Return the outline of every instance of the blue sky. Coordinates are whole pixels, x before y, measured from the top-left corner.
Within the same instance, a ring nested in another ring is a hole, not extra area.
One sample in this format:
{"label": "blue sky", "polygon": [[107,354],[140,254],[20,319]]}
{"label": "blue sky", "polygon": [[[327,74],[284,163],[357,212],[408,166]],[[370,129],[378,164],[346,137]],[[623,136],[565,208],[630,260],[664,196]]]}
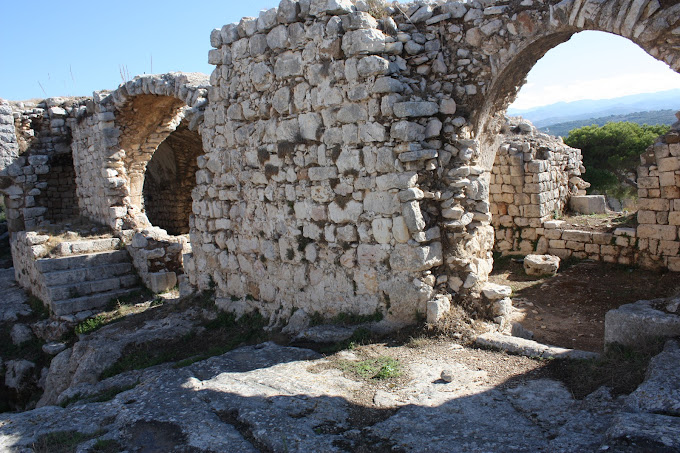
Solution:
{"label": "blue sky", "polygon": [[[121,82],[121,68],[126,69],[130,76],[151,72],[190,71],[210,73],[213,67],[207,63],[210,30],[238,20],[244,16],[257,16],[260,10],[279,5],[277,0],[197,0],[190,2],[173,0],[159,1],[148,0],[105,2],[75,0],[57,1],[33,0],[35,1],[7,2],[0,8],[4,19],[0,31],[0,97],[13,100],[69,95],[90,95],[96,89],[115,89]],[[680,87],[680,76],[647,55],[630,41],[601,33],[589,36],[588,32],[573,37],[569,44],[552,49],[534,68],[514,107],[525,108],[559,101],[613,97],[643,92],[651,92]]]}

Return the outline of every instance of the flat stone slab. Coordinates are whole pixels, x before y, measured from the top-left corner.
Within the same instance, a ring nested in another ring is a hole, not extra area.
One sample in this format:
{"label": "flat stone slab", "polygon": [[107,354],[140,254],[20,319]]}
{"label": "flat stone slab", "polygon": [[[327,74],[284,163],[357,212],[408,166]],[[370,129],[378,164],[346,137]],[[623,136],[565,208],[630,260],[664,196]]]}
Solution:
{"label": "flat stone slab", "polygon": [[[88,451],[97,440],[111,439],[128,451],[281,451],[296,452],[319,451],[449,451],[486,452],[490,451],[547,452],[597,451],[606,439],[605,432],[620,404],[605,395],[594,394],[581,401],[576,401],[561,383],[549,379],[519,380],[517,384],[497,386],[491,384],[486,372],[457,361],[454,356],[443,357],[433,356],[408,364],[405,371],[409,381],[401,385],[376,388],[357,378],[352,379],[320,355],[310,350],[266,344],[245,347],[178,369],[169,364],[122,374],[93,385],[100,391],[133,387],[102,403],[76,402],[67,407],[47,406],[27,412],[0,414],[0,451],[25,451],[45,434],[74,430],[94,437],[79,444],[78,451]],[[367,391],[373,393],[374,406],[367,407],[361,396]],[[450,372],[451,382],[447,383],[438,377],[444,367]],[[93,395],[83,383],[83,394]]]}
{"label": "flat stone slab", "polygon": [[615,443],[621,443],[627,446],[632,444],[645,448],[640,450],[624,450],[628,451],[648,451],[671,452],[680,451],[680,418],[671,416],[645,413],[621,413],[616,418],[613,424],[607,432],[608,439]]}
{"label": "flat stone slab", "polygon": [[546,358],[591,359],[599,358],[599,354],[592,352],[547,345],[528,339],[506,335],[496,332],[488,332],[477,337],[475,341],[475,345],[483,347],[488,347],[506,351],[512,353],[529,357]]}
{"label": "flat stone slab", "polygon": [[656,309],[656,305],[666,305],[663,299],[637,301],[632,304],[626,304],[616,309],[608,311],[605,316],[605,333],[604,340],[605,346],[614,343],[631,346],[639,346],[654,341],[659,338],[680,336],[680,315],[673,313],[669,313]]}
{"label": "flat stone slab", "polygon": [[28,297],[25,291],[19,286],[15,280],[15,271],[13,267],[8,269],[0,269],[0,322],[11,321],[16,321],[20,315],[27,315],[31,313],[31,309],[27,302]]}

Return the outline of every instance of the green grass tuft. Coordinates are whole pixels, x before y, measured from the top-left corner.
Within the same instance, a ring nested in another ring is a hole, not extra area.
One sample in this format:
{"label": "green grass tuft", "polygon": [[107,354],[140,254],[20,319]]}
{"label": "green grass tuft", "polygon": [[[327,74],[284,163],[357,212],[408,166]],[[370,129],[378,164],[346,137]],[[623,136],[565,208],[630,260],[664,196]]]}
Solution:
{"label": "green grass tuft", "polygon": [[398,360],[385,356],[380,357],[357,362],[346,361],[341,363],[341,368],[346,371],[353,373],[365,379],[372,379],[383,380],[395,378],[401,375],[401,366]]}

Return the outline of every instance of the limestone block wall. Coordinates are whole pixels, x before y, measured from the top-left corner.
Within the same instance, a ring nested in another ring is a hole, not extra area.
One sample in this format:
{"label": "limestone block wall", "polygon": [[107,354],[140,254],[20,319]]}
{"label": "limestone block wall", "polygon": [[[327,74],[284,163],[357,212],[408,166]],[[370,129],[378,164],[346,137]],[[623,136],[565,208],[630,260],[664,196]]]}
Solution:
{"label": "limestone block wall", "polygon": [[671,131],[657,140],[641,157],[641,164],[638,168],[638,225],[637,230],[640,261],[645,267],[665,267],[674,271],[680,271],[680,238],[677,231],[680,226],[680,112],[678,112],[678,122],[673,125]]}
{"label": "limestone block wall", "polygon": [[561,139],[541,133],[529,122],[519,119],[510,118],[505,126],[503,138],[491,172],[490,197],[492,220],[496,236],[496,250],[507,253],[512,251],[526,254],[535,252],[540,235],[537,229],[542,231],[544,222],[564,213],[571,194],[577,194],[589,185],[580,178],[583,169],[581,151],[565,145]]}
{"label": "limestone block wall", "polygon": [[586,259],[626,265],[633,265],[637,264],[638,248],[637,232],[635,228],[617,228],[612,233],[584,231],[564,228],[565,221],[554,220],[544,222],[543,227],[537,230],[537,240],[536,251],[557,256],[563,259],[569,258]]}
{"label": "limestone block wall", "polygon": [[[4,111],[11,110],[14,141],[3,141],[2,155],[4,167],[0,169],[1,189],[5,196],[9,230],[14,231],[31,230],[43,224],[71,219],[80,215],[75,195],[74,169],[70,159],[72,136],[71,124],[84,110],[84,100],[80,98],[50,98],[38,103],[13,102],[4,104]],[[7,133],[11,138],[11,130]],[[8,112],[4,118],[9,118]]]}
{"label": "limestone block wall", "polygon": [[[238,309],[251,298],[268,304],[257,307],[270,314],[296,307],[330,316],[343,311],[366,314],[380,311],[393,320],[413,320],[437,290],[459,292],[465,283],[470,289],[490,271],[490,248],[493,234],[489,225],[488,172],[473,163],[477,144],[457,134],[467,122],[456,114],[453,84],[429,86],[429,74],[446,72],[439,24],[417,29],[405,19],[389,23],[395,34],[389,37],[370,14],[354,10],[351,2],[336,2],[332,7],[319,2],[282,2],[280,8],[261,13],[260,19],[246,19],[213,32],[210,61],[216,65],[203,133],[206,156],[200,159],[194,198],[195,223],[191,238],[200,286],[214,280],[221,305]],[[447,250],[468,244],[471,256],[458,258]],[[412,47],[422,54],[418,59],[403,50]]]}
{"label": "limestone block wall", "polygon": [[159,293],[170,289],[176,286],[178,282],[178,277],[184,274],[183,253],[191,252],[185,237],[181,236],[168,236],[163,230],[156,228],[151,228],[142,231],[126,230],[121,233],[125,241],[127,249],[131,256],[136,269],[145,286],[155,293]]}
{"label": "limestone block wall", "polygon": [[51,237],[30,231],[31,232],[22,231],[14,234],[10,242],[15,272],[15,278],[20,285],[30,291],[32,295],[44,301],[48,300],[47,287],[43,273],[38,270],[37,264],[37,260],[46,256],[49,251],[46,244]]}

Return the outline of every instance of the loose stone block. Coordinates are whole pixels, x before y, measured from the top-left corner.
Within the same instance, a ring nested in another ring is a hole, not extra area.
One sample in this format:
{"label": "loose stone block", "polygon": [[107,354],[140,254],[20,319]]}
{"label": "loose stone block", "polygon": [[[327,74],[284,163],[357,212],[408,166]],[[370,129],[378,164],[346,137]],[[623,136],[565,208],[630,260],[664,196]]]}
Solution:
{"label": "loose stone block", "polygon": [[584,195],[582,196],[572,196],[570,200],[570,208],[577,213],[586,214],[602,214],[606,213],[606,201],[604,196],[600,195]]}
{"label": "loose stone block", "polygon": [[524,259],[524,269],[526,274],[536,276],[551,275],[555,275],[559,269],[560,259],[558,256],[548,255],[527,255]]}

